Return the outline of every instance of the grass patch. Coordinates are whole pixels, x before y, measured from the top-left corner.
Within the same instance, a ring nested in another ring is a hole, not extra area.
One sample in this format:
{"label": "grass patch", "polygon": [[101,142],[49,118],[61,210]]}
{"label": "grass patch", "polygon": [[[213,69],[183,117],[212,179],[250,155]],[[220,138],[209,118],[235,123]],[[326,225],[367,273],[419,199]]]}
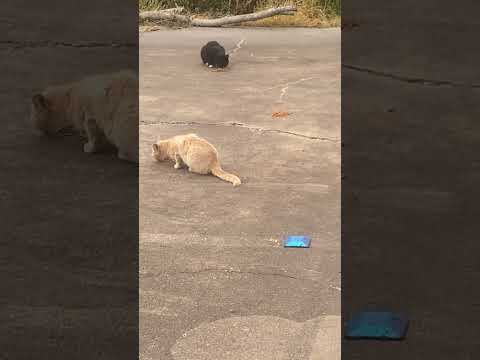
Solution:
{"label": "grass patch", "polygon": [[207,13],[213,15],[242,14],[252,12],[255,8],[259,0],[139,0],[139,6],[140,10],[154,10],[170,8],[178,6],[184,7],[188,11],[192,13]]}
{"label": "grass patch", "polygon": [[280,0],[139,0],[139,7],[141,11],[172,8],[177,6],[182,6],[190,13],[203,18],[215,18],[230,15],[235,15],[244,14],[279,6],[294,4],[297,6],[297,12],[293,15],[280,15],[252,22],[247,22],[241,25],[248,26],[258,26],[273,27],[277,26],[288,27],[339,27],[341,22],[341,0],[294,0],[290,1]]}
{"label": "grass patch", "polygon": [[[299,0],[293,1],[298,8],[294,15],[280,15],[252,22],[248,22],[244,24],[245,26],[288,27],[338,27],[341,25],[340,8],[340,0]],[[271,0],[261,0],[257,6],[256,11],[278,6],[282,6],[286,2]]]}

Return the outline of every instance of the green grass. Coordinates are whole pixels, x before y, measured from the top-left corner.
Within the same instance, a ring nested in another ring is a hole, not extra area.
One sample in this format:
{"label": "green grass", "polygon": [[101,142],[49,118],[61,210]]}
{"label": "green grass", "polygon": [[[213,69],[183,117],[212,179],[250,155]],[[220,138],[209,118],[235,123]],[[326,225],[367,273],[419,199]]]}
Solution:
{"label": "green grass", "polygon": [[290,1],[280,0],[139,0],[139,4],[140,10],[154,10],[172,8],[177,6],[182,6],[190,13],[198,15],[202,17],[217,17],[227,15],[235,15],[247,13],[278,6],[293,4],[297,5],[297,13],[293,16],[277,16],[250,23],[245,23],[245,25],[261,26],[310,26],[315,27],[336,26],[340,26],[341,4],[341,0],[294,0]]}

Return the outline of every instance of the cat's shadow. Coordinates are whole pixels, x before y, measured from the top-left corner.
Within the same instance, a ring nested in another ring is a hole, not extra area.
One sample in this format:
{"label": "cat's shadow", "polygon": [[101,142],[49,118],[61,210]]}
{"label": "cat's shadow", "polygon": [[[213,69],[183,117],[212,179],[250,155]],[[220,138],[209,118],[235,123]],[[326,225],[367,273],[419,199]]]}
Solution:
{"label": "cat's shadow", "polygon": [[200,66],[205,70],[212,73],[226,73],[230,71],[232,66],[230,65],[225,68],[210,68],[204,64],[202,63]]}
{"label": "cat's shadow", "polygon": [[85,158],[85,162],[91,156],[110,158],[118,160],[117,155],[117,148],[113,145],[107,142],[102,142],[98,150],[93,154],[88,154],[83,151],[83,146],[88,140],[75,132],[71,131],[63,131],[57,134],[47,135],[37,133],[33,134],[33,143],[36,148],[59,152],[78,152],[78,158],[81,159]]}

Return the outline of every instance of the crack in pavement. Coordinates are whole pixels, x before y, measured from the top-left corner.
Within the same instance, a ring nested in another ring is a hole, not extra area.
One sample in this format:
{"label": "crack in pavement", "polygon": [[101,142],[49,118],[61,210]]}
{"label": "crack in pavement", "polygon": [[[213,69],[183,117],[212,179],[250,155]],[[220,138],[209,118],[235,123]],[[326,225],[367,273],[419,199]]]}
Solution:
{"label": "crack in pavement", "polygon": [[312,77],[308,78],[303,78],[293,82],[287,82],[281,90],[280,96],[277,102],[281,103],[283,100],[283,98],[286,94],[287,90],[288,90],[290,85],[294,85],[302,82],[314,79],[315,78]]}
{"label": "crack in pavement", "polygon": [[140,121],[143,125],[169,125],[192,126],[199,126],[203,125],[212,126],[229,126],[245,128],[253,131],[266,132],[273,132],[278,133],[300,137],[312,140],[316,140],[334,142],[338,142],[341,140],[334,138],[311,136],[303,134],[287,131],[276,129],[271,129],[251,126],[247,124],[235,122],[219,123],[211,123],[189,122],[159,122],[151,123]]}
{"label": "crack in pavement", "polygon": [[202,269],[195,271],[183,271],[173,272],[151,273],[144,273],[140,275],[144,278],[148,278],[160,276],[165,275],[176,275],[180,274],[185,275],[197,275],[205,273],[228,273],[243,274],[247,274],[257,276],[268,276],[288,278],[290,279],[306,281],[311,281],[311,279],[297,277],[289,275],[277,273],[270,273],[249,271],[245,271],[229,269],[205,268],[207,269]]}
{"label": "crack in pavement", "polygon": [[32,321],[32,313],[34,314],[39,311],[48,312],[52,313],[57,314],[57,311],[62,311],[62,313],[69,313],[72,315],[75,315],[71,313],[90,311],[93,310],[102,310],[106,309],[114,311],[125,311],[125,309],[130,308],[129,305],[124,306],[101,304],[82,304],[84,305],[65,307],[64,305],[60,306],[42,305],[35,305],[11,304],[2,309],[5,313],[12,314],[16,314],[15,318],[10,318],[14,321]]}
{"label": "crack in pavement", "polygon": [[290,85],[294,85],[303,82],[311,80],[316,79],[316,77],[312,77],[308,78],[302,78],[298,80],[291,82],[284,83],[276,85],[272,87],[265,89],[259,92],[266,92],[277,88],[282,87],[281,92],[279,98],[277,102],[281,103]]}
{"label": "crack in pavement", "polygon": [[135,43],[117,43],[113,42],[109,43],[97,42],[84,42],[72,43],[57,41],[46,40],[32,41],[23,41],[7,40],[5,41],[0,41],[0,45],[4,45],[11,46],[14,48],[28,48],[51,47],[62,47],[85,48],[112,47],[121,47],[134,48],[139,46]]}
{"label": "crack in pavement", "polygon": [[355,71],[370,74],[379,77],[387,78],[407,83],[414,84],[418,84],[426,86],[431,86],[438,87],[442,86],[453,87],[459,87],[480,88],[480,84],[470,83],[459,83],[451,81],[443,80],[436,80],[420,78],[416,78],[393,74],[372,69],[351,65],[345,64],[341,64],[344,68]]}

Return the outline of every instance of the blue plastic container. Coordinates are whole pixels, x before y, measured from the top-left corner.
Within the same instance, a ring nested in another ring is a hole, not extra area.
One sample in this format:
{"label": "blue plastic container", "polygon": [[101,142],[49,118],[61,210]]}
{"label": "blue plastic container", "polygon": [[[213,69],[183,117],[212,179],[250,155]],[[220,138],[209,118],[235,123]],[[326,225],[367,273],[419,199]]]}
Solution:
{"label": "blue plastic container", "polygon": [[310,237],[301,235],[292,235],[287,237],[287,238],[284,242],[284,247],[289,248],[293,247],[294,248],[308,248],[310,247],[311,239]]}
{"label": "blue plastic container", "polygon": [[346,337],[352,339],[368,339],[391,340],[401,340],[405,338],[409,323],[408,319],[404,314],[400,314],[389,312],[361,312],[354,315],[347,325]]}

